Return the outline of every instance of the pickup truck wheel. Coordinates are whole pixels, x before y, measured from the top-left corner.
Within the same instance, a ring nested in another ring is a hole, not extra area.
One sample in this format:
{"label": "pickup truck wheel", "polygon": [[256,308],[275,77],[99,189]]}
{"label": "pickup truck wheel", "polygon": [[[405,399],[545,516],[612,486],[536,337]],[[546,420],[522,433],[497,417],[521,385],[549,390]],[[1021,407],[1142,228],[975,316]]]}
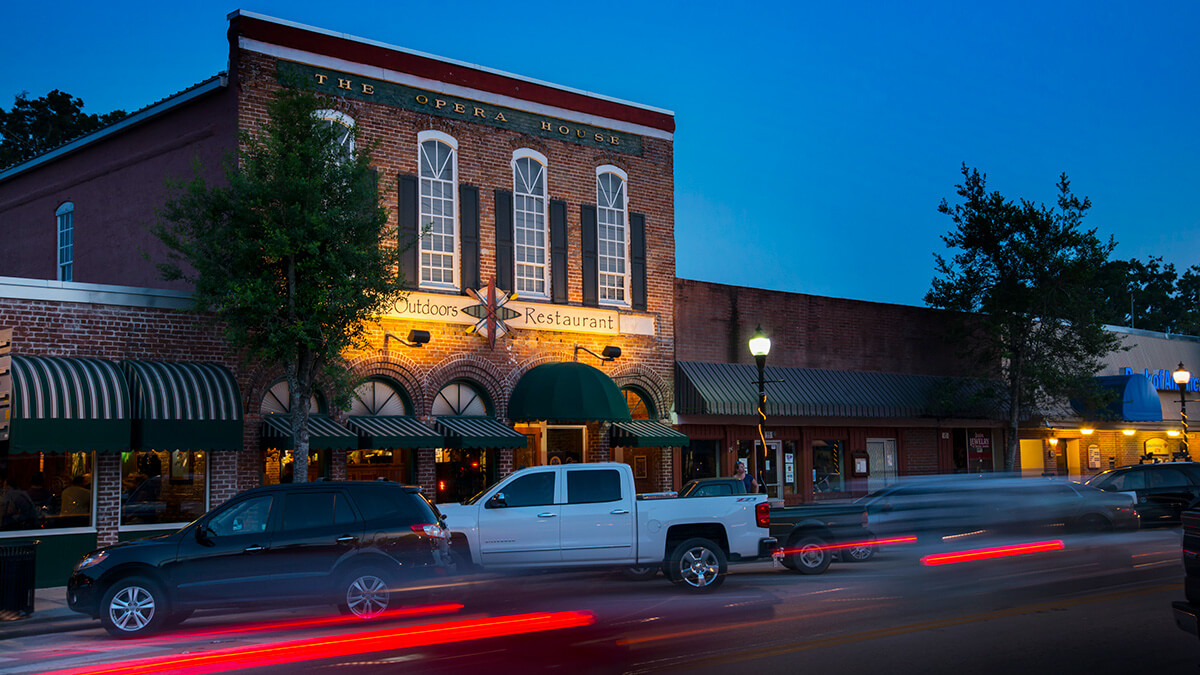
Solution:
{"label": "pickup truck wheel", "polygon": [[706,592],[716,588],[724,581],[727,570],[727,561],[723,550],[710,540],[702,538],[693,538],[680,543],[674,550],[667,563],[666,572],[671,581],[693,591]]}
{"label": "pickup truck wheel", "polygon": [[624,578],[635,581],[644,581],[654,578],[663,567],[660,565],[650,565],[652,566],[632,567],[628,567],[621,570],[621,573]]}
{"label": "pickup truck wheel", "polygon": [[828,547],[828,543],[820,537],[813,535],[807,535],[799,538],[788,547],[787,557],[792,563],[794,571],[804,574],[812,575],[824,573],[830,565],[832,558],[832,553]]}

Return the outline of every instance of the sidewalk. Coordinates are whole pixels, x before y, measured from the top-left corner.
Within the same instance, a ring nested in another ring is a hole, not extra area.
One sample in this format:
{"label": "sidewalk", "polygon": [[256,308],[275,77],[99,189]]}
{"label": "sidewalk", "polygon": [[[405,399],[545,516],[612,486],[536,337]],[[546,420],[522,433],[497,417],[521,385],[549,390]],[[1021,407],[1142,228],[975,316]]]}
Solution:
{"label": "sidewalk", "polygon": [[98,621],[87,616],[73,611],[67,605],[66,586],[36,589],[33,613],[29,617],[7,621],[0,621],[0,640],[37,635],[82,630],[100,626]]}

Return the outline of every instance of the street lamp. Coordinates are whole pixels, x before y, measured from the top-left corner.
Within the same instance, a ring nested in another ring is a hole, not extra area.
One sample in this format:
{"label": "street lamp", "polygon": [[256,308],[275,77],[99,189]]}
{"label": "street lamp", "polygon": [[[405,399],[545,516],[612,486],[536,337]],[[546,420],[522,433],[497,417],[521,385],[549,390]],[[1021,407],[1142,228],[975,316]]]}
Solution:
{"label": "street lamp", "polygon": [[[765,385],[764,372],[766,359],[771,347],[771,340],[763,331],[760,324],[748,342],[751,353],[754,357],[757,365],[758,383],[758,429],[764,462],[767,455],[767,448],[763,429],[766,418],[765,409]],[[766,475],[760,470],[758,475]]]}
{"label": "street lamp", "polygon": [[1175,458],[1186,460],[1190,458],[1187,432],[1188,428],[1186,410],[1186,394],[1187,386],[1191,379],[1191,373],[1184,368],[1181,361],[1178,368],[1173,374],[1173,379],[1179,388],[1181,409],[1182,439],[1180,450],[1175,454],[1183,456]]}

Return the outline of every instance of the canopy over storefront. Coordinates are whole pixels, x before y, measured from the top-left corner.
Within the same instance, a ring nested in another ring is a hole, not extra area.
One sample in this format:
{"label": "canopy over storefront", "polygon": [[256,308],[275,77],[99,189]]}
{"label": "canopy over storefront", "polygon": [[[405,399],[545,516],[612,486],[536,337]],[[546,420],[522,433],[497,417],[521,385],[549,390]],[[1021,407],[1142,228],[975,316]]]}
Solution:
{"label": "canopy over storefront", "polygon": [[364,415],[362,416],[350,416],[347,421],[347,426],[359,435],[359,449],[377,449],[432,448],[443,447],[444,441],[443,436],[413,417],[402,416]]}
{"label": "canopy over storefront", "polygon": [[461,416],[444,416],[436,418],[435,427],[444,437],[444,447],[469,449],[482,448],[521,448],[526,446],[527,440],[525,436],[491,417]]}
{"label": "canopy over storefront", "polygon": [[1108,394],[1110,400],[1103,408],[1093,409],[1080,401],[1072,399],[1071,405],[1074,410],[1086,417],[1105,420],[1136,422],[1155,422],[1162,421],[1162,405],[1158,393],[1148,378],[1141,374],[1105,376],[1094,378],[1095,383]]}
{"label": "canopy over storefront", "polygon": [[[311,450],[338,449],[356,450],[360,447],[357,435],[326,416],[318,415],[310,415],[308,427],[310,435],[309,444]],[[263,436],[266,446],[283,450],[295,450],[295,441],[292,431],[290,415],[276,414],[268,414],[263,417]]]}
{"label": "canopy over storefront", "polygon": [[[871,372],[779,367],[766,367],[767,390],[766,414],[770,416],[864,418],[901,418],[950,417],[984,419],[994,418],[1001,400],[997,397],[998,383],[981,379]],[[755,365],[680,361],[676,367],[676,408],[679,415],[754,415],[758,412],[757,369]]]}
{"label": "canopy over storefront", "polygon": [[102,359],[22,356],[12,355],[11,360],[13,383],[13,398],[8,445],[9,453],[41,452],[128,451],[131,439],[131,411],[129,389],[116,363]]}
{"label": "canopy over storefront", "polygon": [[122,366],[127,374],[133,411],[132,450],[241,450],[243,446],[243,419],[240,393],[236,380],[228,369],[215,363],[187,363],[136,361],[123,361]]}
{"label": "canopy over storefront", "polygon": [[539,365],[526,372],[514,387],[508,406],[508,418],[514,421],[545,421],[553,423],[597,421],[630,421],[627,405],[618,387],[607,375],[595,367],[580,362],[557,362]]}
{"label": "canopy over storefront", "polygon": [[662,423],[650,420],[634,420],[627,422],[614,422],[610,430],[610,444],[614,447],[687,447],[691,441],[688,436]]}

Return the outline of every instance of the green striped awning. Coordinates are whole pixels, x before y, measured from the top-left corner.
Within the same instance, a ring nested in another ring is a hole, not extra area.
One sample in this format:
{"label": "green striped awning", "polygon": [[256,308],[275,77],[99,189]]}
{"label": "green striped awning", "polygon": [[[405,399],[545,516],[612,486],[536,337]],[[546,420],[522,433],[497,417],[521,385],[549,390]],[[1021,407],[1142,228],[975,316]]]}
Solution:
{"label": "green striped awning", "polygon": [[13,382],[13,400],[10,424],[9,453],[32,452],[129,451],[131,437],[131,408],[127,384],[116,363],[102,359],[57,357],[41,357],[13,355],[11,359]]}
{"label": "green striped awning", "polygon": [[184,363],[141,361],[125,361],[121,364],[128,377],[133,415],[133,450],[240,450],[243,446],[243,425],[241,399],[238,385],[231,372],[223,366],[212,363]]}
{"label": "green striped awning", "polygon": [[[311,450],[332,449],[358,450],[358,436],[326,416],[312,415],[309,418],[309,446]],[[263,415],[263,437],[265,446],[282,450],[295,450],[295,443],[292,433],[290,415],[276,414]]]}
{"label": "green striped awning", "polygon": [[435,427],[445,438],[445,448],[521,448],[527,446],[527,440],[524,435],[505,425],[494,418],[478,416],[445,416],[436,418]]}
{"label": "green striped awning", "polygon": [[429,427],[412,417],[406,416],[349,416],[347,426],[358,434],[360,449],[410,448],[434,448],[443,447],[444,441],[442,436]]}
{"label": "green striped awning", "polygon": [[685,447],[689,445],[690,441],[689,437],[667,425],[651,420],[633,420],[629,422],[614,422],[610,429],[610,442],[612,447]]}

